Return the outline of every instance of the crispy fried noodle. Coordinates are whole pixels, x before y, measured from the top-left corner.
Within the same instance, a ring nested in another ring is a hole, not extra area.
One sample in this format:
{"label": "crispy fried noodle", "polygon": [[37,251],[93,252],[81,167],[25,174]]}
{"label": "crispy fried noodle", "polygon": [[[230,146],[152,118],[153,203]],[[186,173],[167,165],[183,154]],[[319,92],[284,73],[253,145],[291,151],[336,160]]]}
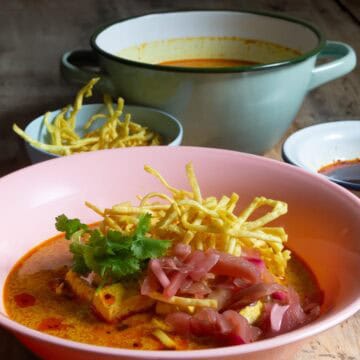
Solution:
{"label": "crispy fried noodle", "polygon": [[[290,251],[285,249],[284,245],[287,240],[287,235],[282,227],[268,227],[269,223],[287,212],[287,204],[281,201],[273,200],[262,197],[256,197],[247,207],[240,211],[235,209],[240,195],[235,193],[218,199],[212,196],[204,198],[194,171],[193,166],[190,162],[186,167],[186,171],[191,191],[176,188],[172,186],[154,169],[149,166],[145,166],[145,171],[156,177],[164,186],[168,193],[152,192],[140,198],[139,205],[133,205],[128,202],[118,204],[103,210],[86,201],[87,206],[104,218],[101,225],[103,231],[106,232],[110,229],[131,232],[137,224],[139,214],[148,213],[152,214],[151,235],[156,237],[169,239],[175,243],[183,243],[191,245],[192,249],[205,250],[210,247],[239,257],[244,249],[255,249],[259,252],[267,267],[274,275],[280,278],[284,276],[287,262],[290,258]],[[270,211],[256,218],[254,212],[261,207],[270,207]]]}
{"label": "crispy fried noodle", "polygon": [[[84,98],[90,97],[94,86],[99,80],[99,78],[93,78],[77,94],[73,105],[68,105],[64,108],[50,121],[51,112],[47,112],[44,116],[43,123],[46,128],[49,139],[49,143],[44,143],[32,138],[15,124],[13,124],[13,130],[21,137],[30,144],[35,147],[48,152],[59,155],[69,155],[73,153],[84,152],[103,149],[152,145],[161,145],[161,140],[160,135],[141,125],[135,122],[131,121],[131,114],[127,113],[122,118],[124,107],[124,99],[118,98],[116,105],[114,107],[112,99],[109,95],[104,94],[104,109],[91,116],[81,130],[77,126],[77,116],[82,107]],[[94,123],[101,121],[100,126],[95,127]]]}

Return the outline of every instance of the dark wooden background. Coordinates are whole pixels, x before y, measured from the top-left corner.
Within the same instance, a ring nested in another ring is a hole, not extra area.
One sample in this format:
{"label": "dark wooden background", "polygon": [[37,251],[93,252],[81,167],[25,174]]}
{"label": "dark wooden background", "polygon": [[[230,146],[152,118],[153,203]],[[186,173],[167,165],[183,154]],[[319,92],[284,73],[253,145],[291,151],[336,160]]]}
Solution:
{"label": "dark wooden background", "polygon": [[[87,48],[90,35],[97,26],[113,20],[160,10],[181,9],[245,9],[273,11],[287,14],[305,19],[317,25],[330,40],[344,41],[354,47],[355,51],[360,55],[360,0],[197,0],[166,1],[162,0],[67,0],[63,1],[27,0],[0,0],[0,176],[4,175],[29,164],[22,142],[12,133],[11,126],[14,121],[22,126],[47,110],[53,110],[71,102],[78,87],[67,84],[61,79],[59,71],[59,59],[64,52],[78,48]],[[360,71],[358,66],[355,71],[348,75],[311,92],[306,99],[288,134],[296,129],[316,123],[341,119],[360,119]],[[313,340],[296,358],[298,360],[323,359],[360,360],[360,318],[359,314],[347,322]],[[0,359],[19,360],[36,359],[22,347],[13,336],[0,329]],[[279,158],[279,144],[266,155]]]}

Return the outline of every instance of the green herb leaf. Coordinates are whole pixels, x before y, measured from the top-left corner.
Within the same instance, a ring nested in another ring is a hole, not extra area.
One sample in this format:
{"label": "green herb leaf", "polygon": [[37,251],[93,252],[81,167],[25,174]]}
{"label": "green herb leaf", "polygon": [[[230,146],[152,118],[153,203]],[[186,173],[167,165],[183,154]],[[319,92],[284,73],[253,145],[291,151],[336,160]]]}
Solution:
{"label": "green herb leaf", "polygon": [[66,238],[70,239],[73,234],[78,231],[82,229],[82,230],[86,230],[88,229],[87,225],[81,223],[79,219],[69,219],[63,214],[57,217],[56,218],[56,223],[55,225],[57,230],[60,231],[65,232]]}
{"label": "green herb leaf", "polygon": [[134,236],[139,237],[144,237],[147,232],[149,231],[151,222],[151,215],[147,213],[139,216],[139,220],[137,226],[137,227],[134,233]]}
{"label": "green herb leaf", "polygon": [[82,255],[73,254],[73,264],[72,269],[73,271],[78,273],[78,274],[86,276],[87,275],[90,273],[90,269],[87,266]]}
{"label": "green herb leaf", "polygon": [[131,244],[131,249],[134,255],[139,259],[143,260],[161,257],[169,247],[170,243],[169,241],[159,240],[143,237],[144,238],[138,239]]}
{"label": "green herb leaf", "polygon": [[[86,275],[93,271],[102,278],[102,284],[124,280],[137,277],[146,266],[149,259],[162,256],[171,245],[171,241],[154,239],[145,235],[149,230],[151,222],[151,215],[148,214],[139,216],[138,224],[133,234],[129,235],[125,235],[118,231],[109,230],[104,236],[98,229],[90,230],[87,225],[81,223],[79,219],[68,219],[65,215],[61,215],[56,218],[56,229],[66,233],[66,238],[70,240],[70,250],[73,254],[73,270],[82,275]],[[87,233],[86,241],[82,236]]]}

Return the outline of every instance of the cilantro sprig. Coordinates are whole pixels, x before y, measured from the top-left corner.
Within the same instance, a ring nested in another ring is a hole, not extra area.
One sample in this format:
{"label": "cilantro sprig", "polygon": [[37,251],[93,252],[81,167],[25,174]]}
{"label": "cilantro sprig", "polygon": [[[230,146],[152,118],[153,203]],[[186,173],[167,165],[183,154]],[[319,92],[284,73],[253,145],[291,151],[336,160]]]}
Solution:
{"label": "cilantro sprig", "polygon": [[[73,271],[83,275],[87,275],[93,271],[100,276],[104,284],[119,281],[125,278],[133,277],[137,277],[146,266],[149,259],[156,258],[162,256],[170,246],[171,242],[167,240],[160,240],[152,238],[146,235],[150,227],[151,214],[140,215],[136,230],[130,235],[125,235],[118,231],[109,230],[107,234],[103,234],[97,229],[91,229],[86,225],[81,223],[79,219],[70,219],[65,215],[56,216],[56,229],[65,233],[66,239],[70,240],[70,250],[73,255]],[[87,235],[87,240],[83,241],[84,235]]]}

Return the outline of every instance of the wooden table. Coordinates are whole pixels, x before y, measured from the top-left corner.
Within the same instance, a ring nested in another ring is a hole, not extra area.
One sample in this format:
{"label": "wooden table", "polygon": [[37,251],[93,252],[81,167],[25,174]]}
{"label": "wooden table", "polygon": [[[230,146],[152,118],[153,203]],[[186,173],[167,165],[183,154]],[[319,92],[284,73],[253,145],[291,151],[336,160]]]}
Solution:
{"label": "wooden table", "polygon": [[[160,0],[139,0],[133,1],[111,0],[102,1],[90,0],[81,0],[64,2],[40,0],[35,1],[17,0],[2,0],[0,8],[0,176],[4,175],[29,164],[23,145],[11,132],[11,124],[16,121],[21,127],[35,117],[50,109],[56,109],[72,100],[76,87],[66,84],[61,78],[59,72],[59,57],[67,50],[87,47],[90,34],[98,25],[108,21],[158,10],[208,8],[268,10],[291,15],[306,19],[317,25],[325,34],[328,39],[348,42],[360,55],[360,0],[259,0],[247,1],[225,0],[221,1],[211,0],[196,1],[186,0],[175,2]],[[342,119],[355,119],[360,117],[360,72],[359,68],[347,76],[321,87],[308,95],[299,113],[287,135],[300,128],[317,123]],[[360,359],[360,313],[346,322],[312,340],[294,359],[298,360],[330,359],[351,360]],[[36,359],[11,335],[0,328],[0,359],[17,360]],[[266,155],[279,159],[281,142]]]}

